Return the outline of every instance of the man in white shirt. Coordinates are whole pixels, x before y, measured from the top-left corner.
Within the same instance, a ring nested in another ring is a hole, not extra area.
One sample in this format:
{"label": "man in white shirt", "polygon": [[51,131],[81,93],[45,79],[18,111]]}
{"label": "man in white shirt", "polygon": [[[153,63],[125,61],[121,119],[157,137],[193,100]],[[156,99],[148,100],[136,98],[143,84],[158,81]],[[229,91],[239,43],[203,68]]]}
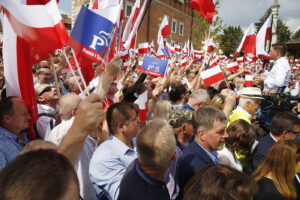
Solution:
{"label": "man in white shirt", "polygon": [[[78,157],[78,159],[74,167],[79,181],[80,194],[83,199],[96,200],[96,194],[89,178],[89,163],[92,156],[96,148],[96,140],[92,138],[89,134],[86,139],[82,149]],[[65,136],[73,123],[77,108],[81,101],[81,98],[77,95],[73,93],[64,95],[60,98],[58,107],[58,111],[61,118],[62,122],[58,125],[51,131],[49,135],[46,135],[45,139],[59,145],[64,136]]]}
{"label": "man in white shirt", "polygon": [[269,73],[265,77],[261,76],[256,77],[257,82],[263,82],[264,84],[264,91],[266,92],[275,93],[280,87],[287,86],[290,78],[291,69],[287,59],[285,57],[286,50],[286,46],[282,44],[278,44],[280,45],[273,45],[271,50],[270,53],[270,58],[275,61],[273,67]]}

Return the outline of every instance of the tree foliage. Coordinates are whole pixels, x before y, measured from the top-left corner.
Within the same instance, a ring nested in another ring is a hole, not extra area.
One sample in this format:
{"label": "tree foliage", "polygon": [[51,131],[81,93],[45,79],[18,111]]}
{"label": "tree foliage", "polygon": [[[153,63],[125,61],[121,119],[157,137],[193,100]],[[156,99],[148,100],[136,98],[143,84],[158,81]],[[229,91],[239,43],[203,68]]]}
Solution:
{"label": "tree foliage", "polygon": [[219,38],[218,35],[222,30],[224,26],[223,24],[223,20],[218,16],[218,9],[220,4],[220,0],[216,0],[218,1],[215,1],[216,12],[217,12],[214,18],[212,25],[211,25],[206,21],[208,20],[204,18],[198,13],[199,12],[194,10],[194,20],[192,30],[192,38],[193,44],[195,49],[201,49],[202,43],[204,41],[208,39],[209,30],[210,28],[210,38],[214,38],[215,41],[218,41]]}
{"label": "tree foliage", "polygon": [[240,26],[227,26],[227,27],[223,29],[223,34],[220,35],[220,48],[226,56],[228,56],[233,53],[236,49],[243,35],[243,32]]}
{"label": "tree foliage", "polygon": [[299,29],[293,34],[292,38],[295,39],[296,39],[300,38],[300,29]]}

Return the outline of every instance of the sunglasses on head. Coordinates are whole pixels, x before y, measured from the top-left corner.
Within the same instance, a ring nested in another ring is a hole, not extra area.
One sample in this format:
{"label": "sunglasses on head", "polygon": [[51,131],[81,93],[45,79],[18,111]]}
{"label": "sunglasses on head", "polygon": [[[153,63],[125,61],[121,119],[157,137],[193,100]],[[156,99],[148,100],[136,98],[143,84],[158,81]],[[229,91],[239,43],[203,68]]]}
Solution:
{"label": "sunglasses on head", "polygon": [[53,87],[52,86],[48,86],[42,90],[39,94],[38,96],[40,96],[44,93],[46,92],[50,92],[51,91]]}

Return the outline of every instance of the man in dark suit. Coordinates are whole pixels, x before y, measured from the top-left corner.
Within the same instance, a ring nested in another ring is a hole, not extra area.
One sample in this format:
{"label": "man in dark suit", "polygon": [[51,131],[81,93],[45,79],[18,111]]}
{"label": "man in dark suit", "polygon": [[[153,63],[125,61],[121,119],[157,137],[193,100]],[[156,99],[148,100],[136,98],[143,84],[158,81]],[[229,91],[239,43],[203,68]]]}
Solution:
{"label": "man in dark suit", "polygon": [[253,170],[254,170],[260,165],[267,155],[269,151],[276,142],[280,140],[292,139],[296,139],[300,132],[300,119],[299,119],[295,116],[288,113],[286,113],[280,112],[282,113],[277,113],[273,118],[272,124],[271,127],[271,133],[263,137],[255,148],[252,154],[251,162]]}
{"label": "man in dark suit", "polygon": [[218,109],[208,106],[204,106],[194,112],[193,121],[193,126],[195,133],[195,139],[185,150],[179,163],[179,174],[180,196],[182,197],[183,190],[185,185],[193,175],[197,172],[202,168],[208,165],[215,164],[220,164],[215,151],[223,147],[224,140],[228,135],[225,130],[226,128],[227,119],[224,113]]}

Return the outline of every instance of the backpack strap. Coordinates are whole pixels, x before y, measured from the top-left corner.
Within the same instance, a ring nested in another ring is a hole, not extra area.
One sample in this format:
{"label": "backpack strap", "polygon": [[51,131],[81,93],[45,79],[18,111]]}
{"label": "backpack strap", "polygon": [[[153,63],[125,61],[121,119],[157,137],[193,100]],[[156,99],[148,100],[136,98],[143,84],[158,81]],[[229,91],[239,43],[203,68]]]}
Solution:
{"label": "backpack strap", "polygon": [[[54,123],[53,118],[55,121],[56,117],[55,114],[47,113],[39,113],[38,116],[38,118],[46,116],[47,117],[52,118],[50,121],[50,129],[51,131],[54,127]],[[37,128],[37,124],[35,122],[34,127],[35,134],[37,139],[43,139],[39,136]]]}

